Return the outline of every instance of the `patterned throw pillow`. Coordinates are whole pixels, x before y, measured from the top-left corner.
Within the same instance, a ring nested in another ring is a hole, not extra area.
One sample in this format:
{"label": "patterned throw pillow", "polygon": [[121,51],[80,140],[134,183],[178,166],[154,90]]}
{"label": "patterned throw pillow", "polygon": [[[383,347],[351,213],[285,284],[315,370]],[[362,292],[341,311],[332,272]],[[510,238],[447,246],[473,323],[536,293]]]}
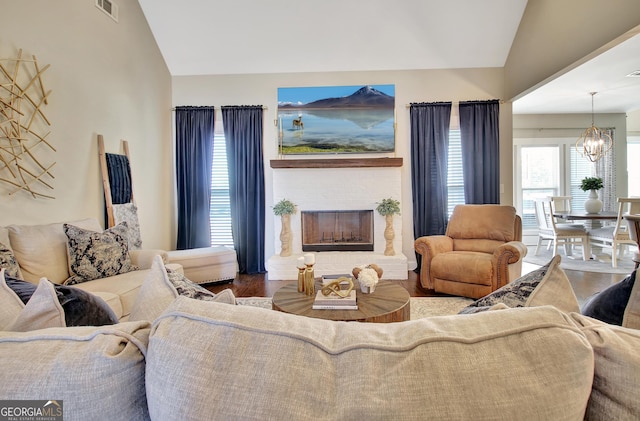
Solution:
{"label": "patterned throw pillow", "polygon": [[179,295],[185,296],[189,298],[200,300],[220,302],[235,305],[236,303],[235,296],[231,289],[226,289],[216,294],[206,289],[200,285],[188,279],[182,273],[168,269],[167,270],[168,277]]}
{"label": "patterned throw pillow", "polygon": [[497,304],[501,303],[511,308],[520,307],[529,307],[547,305],[552,305],[564,312],[579,312],[579,305],[570,283],[564,272],[560,267],[561,255],[556,255],[548,264],[523,276],[488,295],[479,299],[458,313],[461,314],[469,314],[487,310]]}
{"label": "patterned throw pillow", "polygon": [[141,249],[142,243],[136,205],[131,202],[129,203],[119,204],[115,204],[112,206],[114,215],[114,219],[116,223],[126,222],[128,229],[128,245],[130,250],[136,250]]}
{"label": "patterned throw pillow", "polygon": [[69,224],[64,224],[64,231],[68,239],[67,250],[69,265],[70,278],[65,281],[64,285],[71,285],[83,282],[117,275],[139,269],[132,265],[128,250],[127,234],[128,230],[127,224],[123,222],[103,232],[97,232],[80,228]]}
{"label": "patterned throw pillow", "polygon": [[19,266],[11,249],[4,244],[0,242],[0,268],[5,268],[7,274],[14,278],[20,278],[20,271]]}

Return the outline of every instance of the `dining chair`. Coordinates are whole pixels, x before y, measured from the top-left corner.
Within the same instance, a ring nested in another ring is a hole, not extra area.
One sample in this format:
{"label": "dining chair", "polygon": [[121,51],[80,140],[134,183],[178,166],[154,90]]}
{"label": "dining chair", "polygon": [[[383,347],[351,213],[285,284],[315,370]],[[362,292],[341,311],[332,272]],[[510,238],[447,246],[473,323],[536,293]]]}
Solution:
{"label": "dining chair", "polygon": [[614,224],[607,226],[588,230],[590,244],[603,249],[611,249],[611,259],[612,267],[616,269],[618,257],[622,258],[626,249],[625,245],[636,245],[636,243],[630,236],[628,224],[624,221],[624,215],[629,214],[636,214],[640,213],[640,198],[618,198],[618,214]]}
{"label": "dining chair", "polygon": [[[564,211],[571,214],[571,204],[572,196],[549,196],[551,202],[552,214],[556,214],[556,211]],[[556,224],[566,224],[579,227],[585,226],[585,224],[580,222],[572,221],[571,223],[568,219],[556,218]]]}
{"label": "dining chair", "polygon": [[537,255],[540,247],[544,241],[549,241],[553,248],[553,255],[557,254],[558,245],[564,246],[566,256],[571,255],[574,247],[578,245],[582,247],[583,260],[588,260],[591,254],[590,250],[588,233],[585,227],[578,224],[565,224],[557,223],[553,215],[552,201],[551,197],[540,198],[534,199],[535,207],[535,215],[538,226],[538,239],[536,249],[534,255]]}

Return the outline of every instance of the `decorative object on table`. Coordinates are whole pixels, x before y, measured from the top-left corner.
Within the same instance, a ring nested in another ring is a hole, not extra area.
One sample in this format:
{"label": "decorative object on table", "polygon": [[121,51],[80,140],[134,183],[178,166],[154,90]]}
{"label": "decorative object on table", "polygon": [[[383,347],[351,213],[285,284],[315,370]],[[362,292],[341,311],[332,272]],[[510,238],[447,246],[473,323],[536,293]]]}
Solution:
{"label": "decorative object on table", "polygon": [[296,213],[296,205],[287,199],[282,199],[272,207],[275,215],[281,217],[281,231],[280,235],[281,245],[281,249],[280,256],[287,257],[291,255],[292,244],[291,223],[291,215]]}
{"label": "decorative object on table", "polygon": [[400,202],[391,198],[387,198],[377,203],[378,205],[376,209],[380,215],[385,217],[386,226],[384,232],[384,237],[386,241],[386,247],[385,245],[384,255],[389,256],[396,255],[393,246],[393,239],[396,237],[393,229],[393,215],[400,214]]}
{"label": "decorative object on table", "polygon": [[8,196],[23,190],[35,198],[55,198],[43,192],[55,188],[49,183],[54,177],[51,171],[56,162],[52,162],[50,152],[57,152],[47,138],[50,133],[49,128],[51,124],[43,112],[52,90],[45,91],[42,75],[51,65],[40,67],[35,56],[23,57],[21,48],[15,58],[0,58],[2,69],[0,73],[0,84],[3,88],[0,104],[0,160],[3,164],[0,168],[0,184],[9,187]]}
{"label": "decorative object on table", "polygon": [[587,128],[578,139],[576,142],[576,149],[579,154],[593,162],[595,162],[602,158],[613,146],[613,138],[603,130],[595,126],[594,121],[594,104],[593,106],[594,97],[597,92],[591,92],[590,94],[592,98],[592,122],[591,127]]}
{"label": "decorative object on table", "polygon": [[305,278],[306,266],[304,261],[304,257],[300,256],[297,260],[298,276],[298,292],[302,293],[305,292]]}
{"label": "decorative object on table", "polygon": [[314,272],[315,256],[312,254],[305,254],[303,258],[306,267],[305,274],[304,290],[306,295],[311,296],[315,295],[315,277]]}
{"label": "decorative object on table", "polygon": [[[352,278],[350,276],[346,277],[342,277],[323,285],[321,288],[321,293],[325,296],[329,296],[331,295],[343,298],[349,297],[354,287]],[[346,285],[346,288],[343,288],[343,285]]]}
{"label": "decorative object on table", "polygon": [[357,310],[358,308],[356,298],[356,292],[351,284],[351,289],[342,291],[347,293],[345,296],[337,295],[332,292],[326,296],[324,293],[324,288],[316,293],[316,296],[312,305],[312,309],[319,310]]}
{"label": "decorative object on table", "polygon": [[590,191],[588,198],[584,203],[585,211],[591,214],[595,214],[599,213],[602,209],[603,203],[598,197],[597,190],[603,189],[603,182],[602,178],[596,177],[586,177],[582,180],[580,188],[584,191]]}
{"label": "decorative object on table", "polygon": [[349,280],[352,280],[352,274],[348,274],[347,273],[343,274],[328,274],[322,275],[321,280],[323,285],[329,284],[330,283],[341,278],[346,278],[341,281],[341,285],[347,285]]}
{"label": "decorative object on table", "polygon": [[352,272],[353,276],[359,281],[360,288],[363,293],[373,293],[377,284],[383,273],[383,269],[375,264],[366,265],[355,267]]}

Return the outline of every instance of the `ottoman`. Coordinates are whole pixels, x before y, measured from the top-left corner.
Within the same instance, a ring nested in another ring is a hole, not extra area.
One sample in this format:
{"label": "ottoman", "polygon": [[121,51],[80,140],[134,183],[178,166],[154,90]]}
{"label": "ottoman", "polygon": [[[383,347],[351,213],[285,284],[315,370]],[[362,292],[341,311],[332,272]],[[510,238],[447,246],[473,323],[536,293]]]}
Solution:
{"label": "ottoman", "polygon": [[232,282],[236,276],[237,268],[237,260],[235,250],[222,246],[217,246],[204,248],[170,251],[167,252],[168,258],[166,263],[173,264],[178,264],[182,265],[185,277],[194,282],[200,284],[211,283]]}

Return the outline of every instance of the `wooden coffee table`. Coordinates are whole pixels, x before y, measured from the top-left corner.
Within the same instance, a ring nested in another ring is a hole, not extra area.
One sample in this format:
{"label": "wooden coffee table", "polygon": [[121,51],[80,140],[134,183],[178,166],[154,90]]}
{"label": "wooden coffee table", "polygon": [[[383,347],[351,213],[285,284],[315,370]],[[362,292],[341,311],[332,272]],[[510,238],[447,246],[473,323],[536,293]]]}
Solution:
{"label": "wooden coffee table", "polygon": [[[356,279],[354,283],[357,296],[358,310],[313,310],[312,306],[315,296],[308,296],[297,291],[297,283],[293,282],[284,286],[275,292],[272,301],[272,308],[279,311],[309,317],[338,321],[351,321],[385,323],[405,321],[410,319],[410,296],[406,289],[391,281],[380,280],[373,294],[362,294]],[[320,282],[316,282],[316,292],[320,287]]]}

